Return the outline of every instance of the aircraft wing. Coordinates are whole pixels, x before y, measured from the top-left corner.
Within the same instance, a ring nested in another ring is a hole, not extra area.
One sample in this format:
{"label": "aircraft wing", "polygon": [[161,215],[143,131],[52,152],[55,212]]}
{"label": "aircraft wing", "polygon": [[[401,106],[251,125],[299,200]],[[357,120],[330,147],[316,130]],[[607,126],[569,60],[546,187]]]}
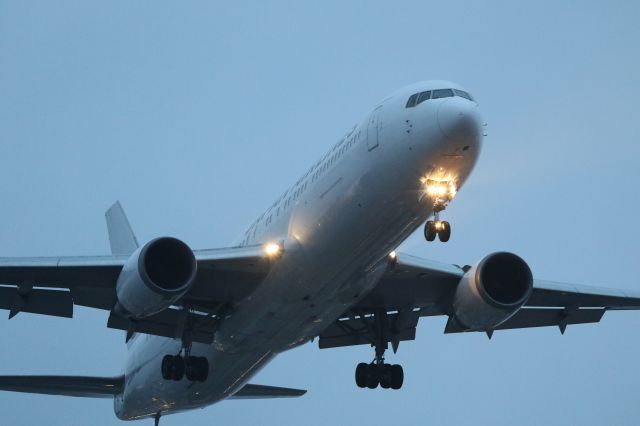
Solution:
{"label": "aircraft wing", "polygon": [[[124,255],[106,256],[23,258],[0,258],[0,309],[9,310],[9,319],[21,312],[67,317],[73,317],[73,306],[78,305],[111,311],[116,302],[115,286],[120,272],[128,257]],[[211,342],[216,324],[216,316],[225,306],[232,305],[254,289],[267,273],[271,263],[266,259],[261,245],[243,247],[236,247],[194,251],[198,267],[195,283],[184,299],[197,313],[190,314],[194,321],[202,324],[203,332],[195,332],[194,341]],[[184,317],[181,310],[171,308],[133,324],[125,318],[110,314],[108,327],[175,338],[176,326]]]}
{"label": "aircraft wing", "polygon": [[[373,344],[381,336],[396,349],[400,341],[415,339],[415,331],[420,317],[446,315],[450,317],[445,328],[445,333],[454,333],[468,331],[451,320],[453,298],[457,285],[469,267],[439,263],[400,253],[394,262],[390,262],[387,270],[376,287],[359,303],[329,327],[320,335],[319,348],[326,348],[364,344]],[[538,280],[534,280],[533,292],[527,303],[512,317],[498,326],[494,330],[551,326],[558,326],[563,333],[567,325],[599,322],[607,310],[640,309],[640,293]],[[384,316],[383,329],[376,328],[376,316]]]}

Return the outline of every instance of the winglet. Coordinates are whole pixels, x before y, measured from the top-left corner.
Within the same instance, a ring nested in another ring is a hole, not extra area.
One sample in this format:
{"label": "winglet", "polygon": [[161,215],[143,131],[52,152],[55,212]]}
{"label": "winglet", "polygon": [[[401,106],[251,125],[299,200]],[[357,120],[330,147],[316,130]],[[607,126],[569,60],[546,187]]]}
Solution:
{"label": "winglet", "polygon": [[138,247],[138,242],[134,234],[129,222],[119,201],[117,201],[106,211],[105,215],[107,226],[111,250],[112,254],[117,255],[128,255],[134,252]]}

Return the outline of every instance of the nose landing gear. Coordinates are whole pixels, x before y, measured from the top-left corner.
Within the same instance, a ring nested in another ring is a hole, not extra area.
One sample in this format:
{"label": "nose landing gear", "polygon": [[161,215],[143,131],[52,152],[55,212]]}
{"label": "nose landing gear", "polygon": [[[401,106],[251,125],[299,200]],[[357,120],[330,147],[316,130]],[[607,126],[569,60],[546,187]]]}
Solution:
{"label": "nose landing gear", "polygon": [[443,206],[441,210],[435,210],[435,216],[433,221],[427,221],[424,228],[424,235],[426,240],[430,242],[435,240],[436,234],[441,242],[445,242],[449,241],[451,234],[451,225],[446,221],[441,221],[439,217],[439,212],[445,208]]}
{"label": "nose landing gear", "polygon": [[435,240],[437,235],[442,243],[449,241],[451,234],[451,225],[446,221],[441,221],[439,216],[441,211],[445,210],[448,204],[455,196],[457,192],[457,185],[454,180],[438,181],[426,178],[422,181],[425,186],[425,190],[424,194],[429,200],[433,202],[434,220],[427,221],[425,225],[424,232],[425,239],[430,242]]}

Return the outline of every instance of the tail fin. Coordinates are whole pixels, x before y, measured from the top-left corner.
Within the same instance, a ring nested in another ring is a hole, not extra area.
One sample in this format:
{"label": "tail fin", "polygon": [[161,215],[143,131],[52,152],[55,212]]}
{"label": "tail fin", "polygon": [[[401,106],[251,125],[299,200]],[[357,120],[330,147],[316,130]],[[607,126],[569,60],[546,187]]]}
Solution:
{"label": "tail fin", "polygon": [[122,392],[124,384],[124,376],[111,378],[97,377],[65,376],[0,376],[0,390],[6,391],[71,396],[79,397],[106,398],[112,397]]}
{"label": "tail fin", "polygon": [[112,255],[128,255],[134,252],[138,247],[138,242],[121,205],[119,201],[116,201],[105,213],[110,244]]}

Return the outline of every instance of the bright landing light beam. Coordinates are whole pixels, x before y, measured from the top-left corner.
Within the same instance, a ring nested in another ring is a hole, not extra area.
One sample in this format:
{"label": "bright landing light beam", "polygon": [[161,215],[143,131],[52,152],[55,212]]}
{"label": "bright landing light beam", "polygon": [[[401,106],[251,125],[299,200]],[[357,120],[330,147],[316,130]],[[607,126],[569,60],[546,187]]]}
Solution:
{"label": "bright landing light beam", "polygon": [[282,248],[280,244],[274,243],[267,243],[264,247],[264,251],[267,257],[275,257],[282,253]]}

